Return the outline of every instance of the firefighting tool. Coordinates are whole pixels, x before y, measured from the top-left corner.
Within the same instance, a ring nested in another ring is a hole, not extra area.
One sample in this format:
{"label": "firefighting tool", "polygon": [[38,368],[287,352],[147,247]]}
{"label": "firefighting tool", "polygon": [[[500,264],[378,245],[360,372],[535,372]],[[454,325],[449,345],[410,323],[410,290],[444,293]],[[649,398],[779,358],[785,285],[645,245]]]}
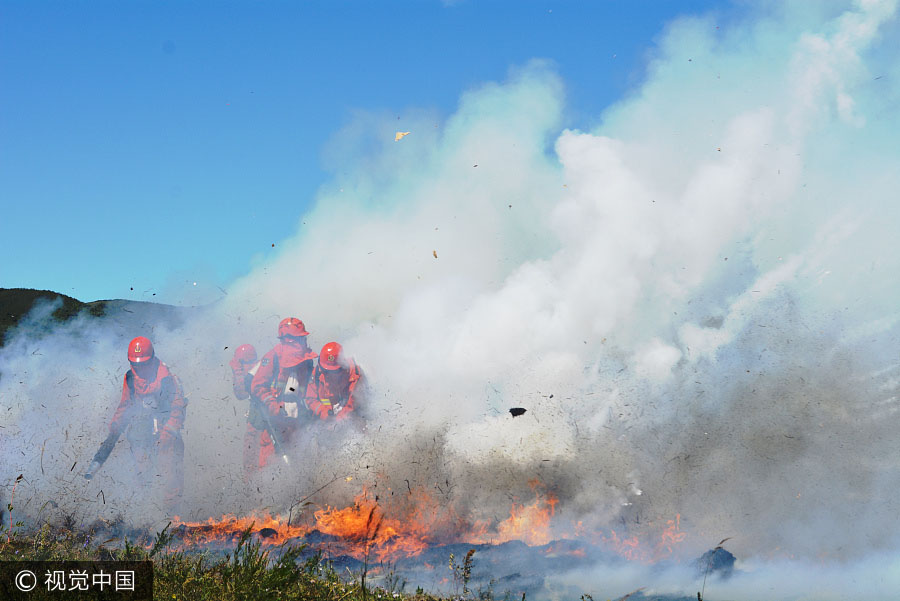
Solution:
{"label": "firefighting tool", "polygon": [[96,473],[109,457],[117,441],[121,434],[121,430],[117,428],[110,433],[101,445],[84,475],[85,479],[91,480]]}
{"label": "firefighting tool", "polygon": [[268,432],[273,444],[273,446],[277,454],[280,455],[285,465],[289,466],[290,464],[289,458],[282,444],[279,432],[274,426],[268,413],[263,407],[258,413],[264,422],[265,428]]}
{"label": "firefighting tool", "polygon": [[[257,430],[264,430],[268,432],[276,453],[281,457],[285,464],[289,466],[290,462],[282,444],[279,432],[274,426],[267,408],[259,398],[251,395],[248,417],[250,425]],[[249,372],[253,376],[255,376],[261,364],[257,363]]]}

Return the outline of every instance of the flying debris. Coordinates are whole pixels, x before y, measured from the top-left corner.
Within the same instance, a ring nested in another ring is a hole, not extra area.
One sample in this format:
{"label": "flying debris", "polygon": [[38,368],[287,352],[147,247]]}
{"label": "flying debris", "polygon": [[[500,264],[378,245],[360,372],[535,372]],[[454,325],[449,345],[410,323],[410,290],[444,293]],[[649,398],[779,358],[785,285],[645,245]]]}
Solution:
{"label": "flying debris", "polygon": [[436,250],[433,250],[433,256],[435,259],[439,257],[438,256]]}
{"label": "flying debris", "polygon": [[524,408],[516,407],[512,408],[510,408],[509,411],[512,416],[513,417],[517,417],[522,415],[528,411]]}
{"label": "flying debris", "polygon": [[402,132],[398,131],[395,135],[395,141],[399,141],[404,137],[410,134],[412,132]]}
{"label": "flying debris", "polygon": [[258,532],[261,537],[266,538],[270,538],[278,534],[275,529],[266,527],[268,528],[263,528]]}

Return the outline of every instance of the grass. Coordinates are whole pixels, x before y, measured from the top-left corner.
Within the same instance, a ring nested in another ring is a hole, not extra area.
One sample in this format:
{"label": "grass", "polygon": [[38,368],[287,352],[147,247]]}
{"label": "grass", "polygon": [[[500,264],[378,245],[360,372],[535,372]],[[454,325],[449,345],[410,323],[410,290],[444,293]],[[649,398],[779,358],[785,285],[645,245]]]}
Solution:
{"label": "grass", "polygon": [[[445,601],[464,599],[491,601],[495,599],[491,591],[474,593],[465,588],[463,594],[450,597],[434,596],[420,589],[413,593],[404,592],[399,579],[388,576],[379,587],[366,584],[366,574],[339,574],[328,561],[317,555],[303,560],[305,546],[282,546],[273,550],[263,549],[259,541],[253,539],[249,529],[242,534],[234,550],[221,557],[207,553],[185,553],[170,549],[172,538],[167,527],[158,533],[149,548],[133,544],[126,539],[122,548],[110,548],[92,541],[92,535],[78,530],[44,524],[37,532],[23,535],[19,529],[11,529],[9,541],[4,536],[0,545],[0,561],[47,560],[84,560],[122,561],[151,560],[154,565],[154,601],[161,601],[417,601]],[[465,576],[471,570],[472,558],[470,553],[464,562]]]}

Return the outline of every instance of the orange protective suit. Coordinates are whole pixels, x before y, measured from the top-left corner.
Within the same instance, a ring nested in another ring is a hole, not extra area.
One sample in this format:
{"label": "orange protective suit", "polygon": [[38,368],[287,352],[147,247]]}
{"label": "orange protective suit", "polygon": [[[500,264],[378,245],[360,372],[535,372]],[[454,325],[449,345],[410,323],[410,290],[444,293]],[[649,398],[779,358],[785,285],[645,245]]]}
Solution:
{"label": "orange protective suit", "polygon": [[336,369],[323,369],[321,365],[317,364],[306,391],[306,403],[310,410],[322,420],[334,420],[341,421],[347,419],[354,411],[364,388],[363,374],[357,364],[351,360],[347,360],[345,364]]}
{"label": "orange protective suit", "polygon": [[[280,342],[262,358],[251,383],[250,389],[251,399],[258,399],[264,411],[268,412],[271,422],[278,431],[282,444],[286,444],[299,426],[299,411],[315,362],[317,354],[309,349],[302,338]],[[264,465],[261,448],[260,464]],[[272,455],[268,452],[266,459]]]}
{"label": "orange protective suit", "polygon": [[110,424],[110,431],[123,431],[130,445],[137,473],[148,481],[155,477],[161,477],[164,495],[164,501],[169,508],[177,508],[183,492],[184,476],[184,445],[181,434],[187,403],[179,380],[162,361],[154,356],[146,362],[133,364],[131,369],[125,374],[120,402]]}

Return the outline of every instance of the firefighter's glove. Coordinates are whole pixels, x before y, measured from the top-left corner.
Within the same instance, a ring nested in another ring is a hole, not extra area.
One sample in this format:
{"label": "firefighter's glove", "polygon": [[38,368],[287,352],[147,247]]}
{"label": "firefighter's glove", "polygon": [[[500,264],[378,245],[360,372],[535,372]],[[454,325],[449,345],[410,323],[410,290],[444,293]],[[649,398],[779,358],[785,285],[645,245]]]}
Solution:
{"label": "firefighter's glove", "polygon": [[294,402],[285,402],[284,407],[286,415],[291,418],[298,418],[298,404]]}

